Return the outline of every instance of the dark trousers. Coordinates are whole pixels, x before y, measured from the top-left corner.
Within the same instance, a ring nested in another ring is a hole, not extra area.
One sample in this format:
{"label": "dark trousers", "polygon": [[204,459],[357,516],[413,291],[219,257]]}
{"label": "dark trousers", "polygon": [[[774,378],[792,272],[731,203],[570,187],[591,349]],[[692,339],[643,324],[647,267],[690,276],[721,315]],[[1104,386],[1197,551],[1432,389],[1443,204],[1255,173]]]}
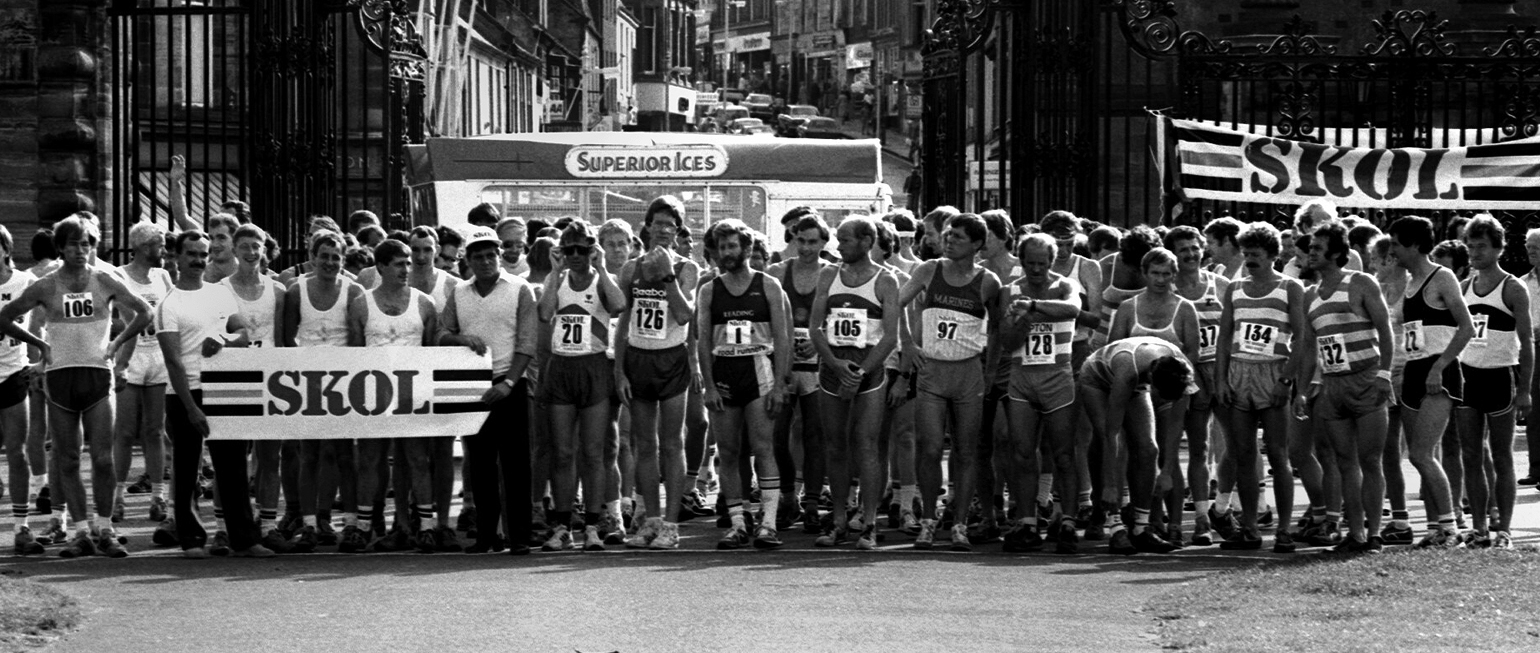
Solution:
{"label": "dark trousers", "polygon": [[[178,538],[184,550],[206,546],[207,534],[195,510],[199,489],[197,482],[204,438],[189,420],[187,408],[176,394],[166,397],[166,429],[172,441],[173,453],[173,506]],[[247,441],[216,440],[207,443],[216,479],[216,491],[219,492],[232,549],[241,551],[257,543],[259,538],[251,512],[247,473]],[[192,390],[194,400],[201,408],[202,390]]]}
{"label": "dark trousers", "polygon": [[506,521],[509,541],[514,546],[527,544],[531,537],[531,477],[529,404],[527,382],[521,379],[507,398],[491,406],[488,416],[478,433],[468,439],[473,492],[477,506],[478,542],[490,543],[496,540],[499,521]]}

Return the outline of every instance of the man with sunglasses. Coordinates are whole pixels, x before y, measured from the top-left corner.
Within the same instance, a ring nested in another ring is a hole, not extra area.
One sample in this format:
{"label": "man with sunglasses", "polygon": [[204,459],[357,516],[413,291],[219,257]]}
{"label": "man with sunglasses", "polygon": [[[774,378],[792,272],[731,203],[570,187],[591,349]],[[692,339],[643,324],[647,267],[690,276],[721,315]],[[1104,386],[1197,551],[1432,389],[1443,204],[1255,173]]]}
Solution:
{"label": "man with sunglasses", "polygon": [[562,268],[549,274],[539,304],[539,314],[548,329],[550,354],[539,385],[550,413],[554,450],[554,493],[553,527],[542,548],[550,552],[574,547],[568,525],[580,467],[584,493],[584,550],[603,551],[604,543],[598,532],[609,474],[605,461],[613,461],[619,443],[608,428],[614,379],[613,367],[605,355],[610,338],[609,315],[625,308],[625,296],[608,273],[593,230],[582,221],[571,221],[561,235]]}

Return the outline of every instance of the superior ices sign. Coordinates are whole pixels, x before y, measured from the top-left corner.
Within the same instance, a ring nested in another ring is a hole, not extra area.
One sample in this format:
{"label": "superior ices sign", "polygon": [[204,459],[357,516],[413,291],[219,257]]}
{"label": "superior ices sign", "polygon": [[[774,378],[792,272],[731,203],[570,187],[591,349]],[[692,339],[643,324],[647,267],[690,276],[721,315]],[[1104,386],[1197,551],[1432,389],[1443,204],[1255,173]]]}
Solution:
{"label": "superior ices sign", "polygon": [[721,176],[727,171],[728,157],[725,149],[717,146],[682,146],[641,148],[620,146],[585,146],[571,148],[565,156],[565,166],[568,173],[578,178],[708,178]]}

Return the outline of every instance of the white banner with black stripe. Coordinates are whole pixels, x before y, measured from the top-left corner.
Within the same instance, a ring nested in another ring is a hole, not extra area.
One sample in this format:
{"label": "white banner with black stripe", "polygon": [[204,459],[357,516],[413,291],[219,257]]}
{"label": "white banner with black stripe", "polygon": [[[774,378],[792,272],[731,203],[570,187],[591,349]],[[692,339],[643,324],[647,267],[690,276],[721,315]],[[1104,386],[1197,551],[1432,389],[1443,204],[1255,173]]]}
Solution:
{"label": "white banner with black stripe", "polygon": [[492,381],[490,359],[463,347],[303,347],[299,348],[228,348],[204,361],[202,375],[204,411],[210,422],[210,439],[269,440],[387,438],[468,435],[479,431],[489,407],[480,401]]}

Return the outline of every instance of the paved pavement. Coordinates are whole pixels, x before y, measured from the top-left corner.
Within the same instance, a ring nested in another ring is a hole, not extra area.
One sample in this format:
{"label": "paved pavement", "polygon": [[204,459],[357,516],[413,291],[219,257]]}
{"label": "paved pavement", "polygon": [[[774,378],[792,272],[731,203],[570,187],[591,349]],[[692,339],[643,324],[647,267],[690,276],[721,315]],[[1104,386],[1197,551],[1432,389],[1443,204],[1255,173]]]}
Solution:
{"label": "paved pavement", "polygon": [[[981,545],[972,553],[914,551],[907,537],[892,532],[879,552],[817,550],[802,532],[783,533],[783,550],[719,552],[712,548],[720,532],[706,519],[685,524],[680,552],[537,553],[529,556],[442,554],[316,554],[261,560],[183,560],[176,549],[150,547],[146,497],[131,496],[122,532],[132,539],[129,559],[0,558],[0,573],[40,581],[80,599],[86,615],[83,626],[55,646],[60,651],[91,650],[108,643],[115,653],[257,646],[281,633],[321,633],[342,650],[444,646],[469,650],[602,651],[805,649],[878,650],[894,646],[986,650],[1033,648],[1092,651],[1152,648],[1154,623],[1140,608],[1151,598],[1179,584],[1221,571],[1284,557],[1266,553],[1221,552],[1217,547],[1191,548],[1168,556],[1111,556],[1103,543],[1086,543],[1082,555],[1001,554],[998,544]],[[1521,544],[1540,544],[1540,492],[1521,487],[1514,539]],[[1416,472],[1403,466],[1414,489]]]}

